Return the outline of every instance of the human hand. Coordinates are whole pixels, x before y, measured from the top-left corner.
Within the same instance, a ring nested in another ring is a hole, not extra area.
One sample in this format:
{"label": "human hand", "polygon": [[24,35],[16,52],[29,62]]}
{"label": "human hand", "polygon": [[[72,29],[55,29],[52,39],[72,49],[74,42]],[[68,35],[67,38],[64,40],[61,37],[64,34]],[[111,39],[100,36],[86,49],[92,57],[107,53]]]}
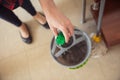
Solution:
{"label": "human hand", "polygon": [[50,28],[55,36],[59,35],[58,34],[58,30],[62,31],[62,32],[65,37],[66,44],[68,42],[70,37],[72,36],[74,32],[74,28],[72,24],[68,18],[64,15],[56,8],[53,9],[53,7],[48,14],[47,12],[46,15],[45,13],[47,21],[50,27]]}

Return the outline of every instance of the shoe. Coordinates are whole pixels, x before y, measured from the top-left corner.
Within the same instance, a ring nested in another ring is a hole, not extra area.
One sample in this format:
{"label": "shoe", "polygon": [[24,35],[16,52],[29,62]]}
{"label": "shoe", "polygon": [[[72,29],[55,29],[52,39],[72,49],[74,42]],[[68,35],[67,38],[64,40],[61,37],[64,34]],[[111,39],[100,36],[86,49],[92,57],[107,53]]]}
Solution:
{"label": "shoe", "polygon": [[[49,29],[50,29],[48,22],[47,23],[47,20],[45,24],[42,24],[40,23],[44,28]],[[45,17],[45,15],[43,13],[39,12],[41,15]]]}
{"label": "shoe", "polygon": [[32,37],[29,30],[27,25],[25,24],[29,34],[29,37],[27,38],[22,37],[21,33],[19,32],[22,40],[24,40],[22,41],[28,44],[32,43]]}
{"label": "shoe", "polygon": [[24,42],[28,44],[32,43],[32,38],[30,34],[28,38],[25,38],[21,36],[21,37],[23,41]]}
{"label": "shoe", "polygon": [[50,28],[47,22],[41,26],[45,27],[43,28],[49,29],[50,29]]}

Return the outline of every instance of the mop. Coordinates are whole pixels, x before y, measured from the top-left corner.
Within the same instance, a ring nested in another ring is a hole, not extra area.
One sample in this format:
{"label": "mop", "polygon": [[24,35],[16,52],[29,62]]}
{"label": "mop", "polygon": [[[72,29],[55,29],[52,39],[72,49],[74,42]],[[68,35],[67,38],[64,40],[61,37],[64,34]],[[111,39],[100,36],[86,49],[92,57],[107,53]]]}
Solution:
{"label": "mop", "polygon": [[100,33],[102,20],[104,9],[105,4],[105,0],[101,0],[101,4],[99,14],[98,23],[97,28],[97,32],[95,33],[91,33],[90,36],[92,44],[92,52],[91,57],[96,58],[98,58],[105,55],[108,51],[107,47],[105,45],[104,41],[103,41]]}

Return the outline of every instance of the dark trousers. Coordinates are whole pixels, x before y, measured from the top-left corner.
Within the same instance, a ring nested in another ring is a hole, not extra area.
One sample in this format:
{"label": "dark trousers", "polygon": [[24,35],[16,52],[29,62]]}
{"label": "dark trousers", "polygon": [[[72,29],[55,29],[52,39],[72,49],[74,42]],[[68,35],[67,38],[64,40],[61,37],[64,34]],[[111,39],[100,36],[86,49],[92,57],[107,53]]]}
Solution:
{"label": "dark trousers", "polygon": [[[13,12],[13,11],[8,9],[0,4],[0,18],[1,18],[7,21],[8,22],[9,22],[17,26],[18,28],[22,23],[22,22]],[[33,16],[36,15],[36,11],[30,1],[31,0],[23,0],[23,4],[20,6]],[[17,1],[14,9],[18,8],[19,7],[19,3]]]}

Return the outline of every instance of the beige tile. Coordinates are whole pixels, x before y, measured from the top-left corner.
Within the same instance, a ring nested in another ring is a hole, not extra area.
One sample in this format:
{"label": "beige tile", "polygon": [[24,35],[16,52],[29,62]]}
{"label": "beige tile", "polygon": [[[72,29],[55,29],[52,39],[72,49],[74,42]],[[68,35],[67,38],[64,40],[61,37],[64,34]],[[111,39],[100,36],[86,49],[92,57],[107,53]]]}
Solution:
{"label": "beige tile", "polygon": [[[88,61],[88,63],[83,67],[83,71],[81,73],[82,77],[81,75],[82,79],[87,80],[105,80],[105,78],[102,71],[100,66],[98,60],[90,58]],[[80,79],[81,79],[81,78],[80,77]]]}
{"label": "beige tile", "polygon": [[18,28],[14,28],[16,27],[8,23],[5,23],[7,22],[1,20],[0,35],[1,35],[0,40],[0,60],[6,57],[8,57],[12,55],[14,55],[25,50],[23,49],[25,48],[22,41],[21,40],[20,35],[19,37],[19,33],[17,29]]}
{"label": "beige tile", "polygon": [[119,76],[120,72],[119,67],[120,69],[120,53],[119,55],[120,50],[115,50],[111,49],[109,52],[110,53],[106,53],[108,54],[104,56],[99,59],[99,62],[102,69],[102,71],[106,79],[107,80],[119,80],[120,78]]}
{"label": "beige tile", "polygon": [[24,54],[26,53],[21,53],[21,54],[14,56],[10,57],[0,61],[0,76],[1,80],[30,80],[29,68],[26,55]]}

